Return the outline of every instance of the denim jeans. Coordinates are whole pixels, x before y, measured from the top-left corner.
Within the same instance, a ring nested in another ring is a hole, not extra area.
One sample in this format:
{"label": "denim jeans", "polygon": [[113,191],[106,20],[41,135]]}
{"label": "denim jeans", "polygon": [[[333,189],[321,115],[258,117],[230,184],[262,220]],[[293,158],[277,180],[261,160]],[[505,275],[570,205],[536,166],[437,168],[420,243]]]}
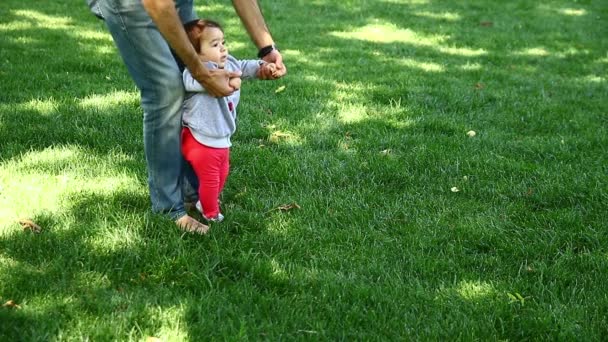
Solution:
{"label": "denim jeans", "polygon": [[[142,108],[144,113],[143,120],[144,148],[148,172],[148,182],[153,212],[167,213],[173,220],[185,215],[184,203],[184,188],[189,191],[188,196],[196,196],[196,177],[191,168],[182,157],[180,149],[180,142],[182,107],[184,92],[181,73],[168,45],[143,7],[141,0],[87,0],[92,12],[104,21],[132,78],[140,91]],[[174,0],[181,21],[185,23],[197,18],[193,6],[193,0]]]}

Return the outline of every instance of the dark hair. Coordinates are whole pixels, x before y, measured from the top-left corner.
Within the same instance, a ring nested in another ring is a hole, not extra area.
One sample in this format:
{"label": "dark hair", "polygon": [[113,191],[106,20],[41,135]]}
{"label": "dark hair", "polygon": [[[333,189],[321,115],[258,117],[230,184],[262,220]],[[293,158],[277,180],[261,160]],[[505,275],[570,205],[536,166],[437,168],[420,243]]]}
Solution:
{"label": "dark hair", "polygon": [[224,31],[220,24],[214,21],[206,19],[198,19],[189,22],[184,25],[185,30],[192,45],[197,53],[200,53],[200,41],[202,33],[205,28],[217,28],[224,32]]}

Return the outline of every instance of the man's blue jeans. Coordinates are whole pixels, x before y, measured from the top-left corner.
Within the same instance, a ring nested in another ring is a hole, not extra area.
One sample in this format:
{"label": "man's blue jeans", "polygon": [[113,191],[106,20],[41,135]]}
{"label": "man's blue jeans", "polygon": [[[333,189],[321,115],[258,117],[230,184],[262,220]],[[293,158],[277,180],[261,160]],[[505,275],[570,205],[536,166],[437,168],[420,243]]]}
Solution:
{"label": "man's blue jeans", "polygon": [[[195,195],[196,179],[191,168],[183,159],[180,148],[181,121],[184,92],[181,73],[168,45],[143,7],[140,0],[87,0],[93,13],[104,20],[108,29],[132,78],[140,90],[142,107],[144,112],[143,123],[144,147],[148,170],[148,182],[153,211],[169,214],[172,219],[177,219],[186,213],[183,205],[184,195],[183,187],[191,190]],[[197,19],[193,6],[193,0],[174,0],[182,23]],[[194,186],[188,186],[190,181]],[[184,180],[185,175],[188,181]]]}

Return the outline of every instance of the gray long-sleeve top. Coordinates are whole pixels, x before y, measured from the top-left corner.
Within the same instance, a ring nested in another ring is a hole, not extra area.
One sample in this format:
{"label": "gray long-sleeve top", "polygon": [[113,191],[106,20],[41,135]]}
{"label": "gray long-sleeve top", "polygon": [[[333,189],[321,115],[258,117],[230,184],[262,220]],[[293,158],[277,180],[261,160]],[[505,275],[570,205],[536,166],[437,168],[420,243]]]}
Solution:
{"label": "gray long-sleeve top", "polygon": [[[226,148],[231,146],[230,138],[236,129],[236,110],[240,97],[240,90],[235,91],[229,96],[218,98],[209,95],[201,84],[193,78],[187,68],[183,73],[183,81],[186,92],[186,96],[183,106],[183,116],[182,121],[184,126],[188,127],[196,140],[200,143],[207,146],[217,148]],[[263,62],[260,60],[238,60],[229,54],[224,68],[229,71],[242,71],[242,78],[255,78],[258,70]],[[211,62],[206,62],[207,68],[212,69],[218,68],[218,64]]]}

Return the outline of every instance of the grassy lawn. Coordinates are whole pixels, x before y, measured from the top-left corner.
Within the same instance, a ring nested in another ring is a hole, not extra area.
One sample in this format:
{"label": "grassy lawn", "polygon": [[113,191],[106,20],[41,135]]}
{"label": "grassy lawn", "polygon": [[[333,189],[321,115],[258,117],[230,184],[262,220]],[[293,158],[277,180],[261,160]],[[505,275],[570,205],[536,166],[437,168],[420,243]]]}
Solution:
{"label": "grassy lawn", "polygon": [[[603,340],[608,332],[608,33],[608,2],[599,0],[564,1],[300,0],[262,1],[263,10],[288,66],[289,74],[278,82],[243,82],[239,125],[232,152],[232,172],[222,198],[225,220],[204,237],[181,234],[170,221],[149,211],[138,94],[103,24],[91,15],[82,0],[2,0],[0,7],[0,340],[145,340],[152,336],[164,341],[243,340]],[[198,1],[198,14],[223,22],[232,54],[240,58],[253,58],[255,51],[228,1]],[[22,229],[18,220],[28,217],[43,228],[38,234]]]}

